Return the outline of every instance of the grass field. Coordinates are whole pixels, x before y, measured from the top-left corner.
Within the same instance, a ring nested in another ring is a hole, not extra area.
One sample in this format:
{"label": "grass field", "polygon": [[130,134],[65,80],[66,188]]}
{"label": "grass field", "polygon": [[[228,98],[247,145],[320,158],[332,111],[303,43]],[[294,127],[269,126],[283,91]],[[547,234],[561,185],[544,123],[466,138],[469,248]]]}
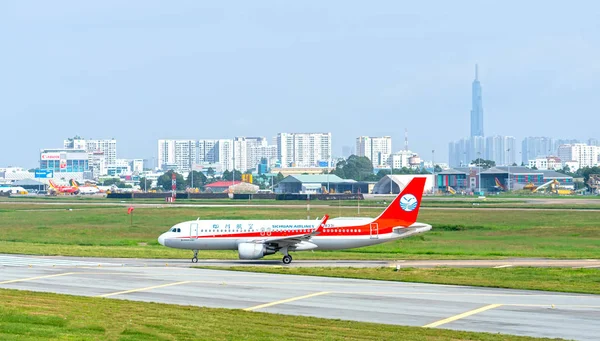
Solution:
{"label": "grass field", "polygon": [[[233,210],[226,207],[197,208],[193,207],[138,208],[134,211],[133,226],[124,206],[75,206],[70,210],[68,205],[1,204],[0,209],[0,253],[14,253],[81,256],[169,258],[188,258],[192,252],[165,248],[159,245],[156,238],[174,224],[185,220],[208,219],[305,219],[308,214],[305,208],[240,207]],[[449,259],[515,257],[586,258],[600,258],[600,213],[592,211],[564,211],[542,210],[518,211],[463,209],[465,210],[423,209],[419,216],[419,221],[432,224],[433,230],[423,235],[369,247],[342,251],[297,253],[297,259]],[[349,207],[318,208],[312,207],[309,214],[314,219],[327,213],[333,216],[357,216],[357,209]],[[237,258],[237,253],[233,251],[200,252],[200,258]],[[382,209],[365,207],[361,209],[361,216],[376,216]]]}
{"label": "grass field", "polygon": [[204,308],[97,298],[93,298],[10,290],[0,290],[0,340],[152,340],[368,340],[499,340],[539,340],[543,339],[494,334],[466,332],[428,328],[397,326],[296,316],[291,316],[236,310]]}
{"label": "grass field", "polygon": [[479,286],[486,287],[570,292],[594,294],[600,294],[600,271],[595,269],[545,268],[520,267],[504,268],[448,268],[444,267],[430,268],[402,268],[398,271],[394,268],[347,268],[329,267],[325,268],[311,267],[296,268],[292,267],[248,267],[244,266],[232,267],[212,267],[206,266],[201,268],[268,273],[366,279],[407,282]]}

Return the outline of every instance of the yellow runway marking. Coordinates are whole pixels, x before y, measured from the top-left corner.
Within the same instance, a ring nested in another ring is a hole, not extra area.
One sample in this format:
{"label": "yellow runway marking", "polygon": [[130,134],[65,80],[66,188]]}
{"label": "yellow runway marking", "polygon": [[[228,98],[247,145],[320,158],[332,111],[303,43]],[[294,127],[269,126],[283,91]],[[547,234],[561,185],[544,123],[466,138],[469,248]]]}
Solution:
{"label": "yellow runway marking", "polygon": [[466,313],[459,314],[442,320],[423,326],[425,328],[432,328],[458,320],[481,312],[496,308],[502,306],[502,304],[491,304],[480,308],[465,312]]}
{"label": "yellow runway marking", "polygon": [[331,293],[329,292],[317,292],[315,293],[286,299],[273,302],[259,305],[243,309],[243,310],[247,311],[251,311],[276,305],[287,303],[299,300],[308,298],[323,295]]}
{"label": "yellow runway marking", "polygon": [[183,281],[181,282],[177,282],[160,285],[154,286],[135,289],[128,290],[117,292],[100,295],[96,296],[99,297],[109,297],[124,294],[136,292],[145,291],[160,288],[178,285],[190,283],[193,281]]}
{"label": "yellow runway marking", "polygon": [[70,273],[65,273],[50,275],[40,276],[27,278],[21,279],[9,280],[1,282],[0,283],[1,284],[17,283],[18,282],[30,281],[38,279],[49,278],[62,276],[76,274],[73,272],[68,272]]}

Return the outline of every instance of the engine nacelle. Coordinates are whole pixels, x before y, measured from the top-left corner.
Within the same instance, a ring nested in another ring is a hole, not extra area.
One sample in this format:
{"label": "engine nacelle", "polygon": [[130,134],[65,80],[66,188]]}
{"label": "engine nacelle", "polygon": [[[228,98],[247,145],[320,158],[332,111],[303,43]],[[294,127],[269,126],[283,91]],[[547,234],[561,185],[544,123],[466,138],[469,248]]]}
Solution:
{"label": "engine nacelle", "polygon": [[238,246],[239,259],[258,259],[262,258],[267,255],[273,254],[277,251],[273,249],[264,244],[254,243],[239,243]]}

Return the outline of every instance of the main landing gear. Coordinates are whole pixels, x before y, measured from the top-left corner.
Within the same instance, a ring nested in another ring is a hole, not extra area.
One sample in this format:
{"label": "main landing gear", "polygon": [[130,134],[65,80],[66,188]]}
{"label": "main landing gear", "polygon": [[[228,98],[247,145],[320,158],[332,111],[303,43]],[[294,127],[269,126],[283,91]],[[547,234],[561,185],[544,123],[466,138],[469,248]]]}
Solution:
{"label": "main landing gear", "polygon": [[288,252],[288,247],[286,246],[279,251],[285,256],[282,259],[283,264],[290,264],[292,261],[292,257]]}
{"label": "main landing gear", "polygon": [[193,249],[194,255],[192,259],[192,263],[197,263],[198,261],[197,255],[199,250],[194,250]]}

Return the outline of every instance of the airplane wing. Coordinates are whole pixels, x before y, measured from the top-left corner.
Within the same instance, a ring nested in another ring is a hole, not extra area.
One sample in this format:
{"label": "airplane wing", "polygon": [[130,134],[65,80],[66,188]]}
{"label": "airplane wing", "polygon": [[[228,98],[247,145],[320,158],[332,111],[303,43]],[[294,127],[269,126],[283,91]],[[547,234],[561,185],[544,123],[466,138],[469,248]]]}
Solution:
{"label": "airplane wing", "polygon": [[297,244],[303,241],[309,241],[312,237],[322,233],[329,216],[325,215],[322,220],[317,229],[313,230],[312,232],[282,237],[263,238],[253,241],[257,243],[274,244],[280,247],[289,246]]}

